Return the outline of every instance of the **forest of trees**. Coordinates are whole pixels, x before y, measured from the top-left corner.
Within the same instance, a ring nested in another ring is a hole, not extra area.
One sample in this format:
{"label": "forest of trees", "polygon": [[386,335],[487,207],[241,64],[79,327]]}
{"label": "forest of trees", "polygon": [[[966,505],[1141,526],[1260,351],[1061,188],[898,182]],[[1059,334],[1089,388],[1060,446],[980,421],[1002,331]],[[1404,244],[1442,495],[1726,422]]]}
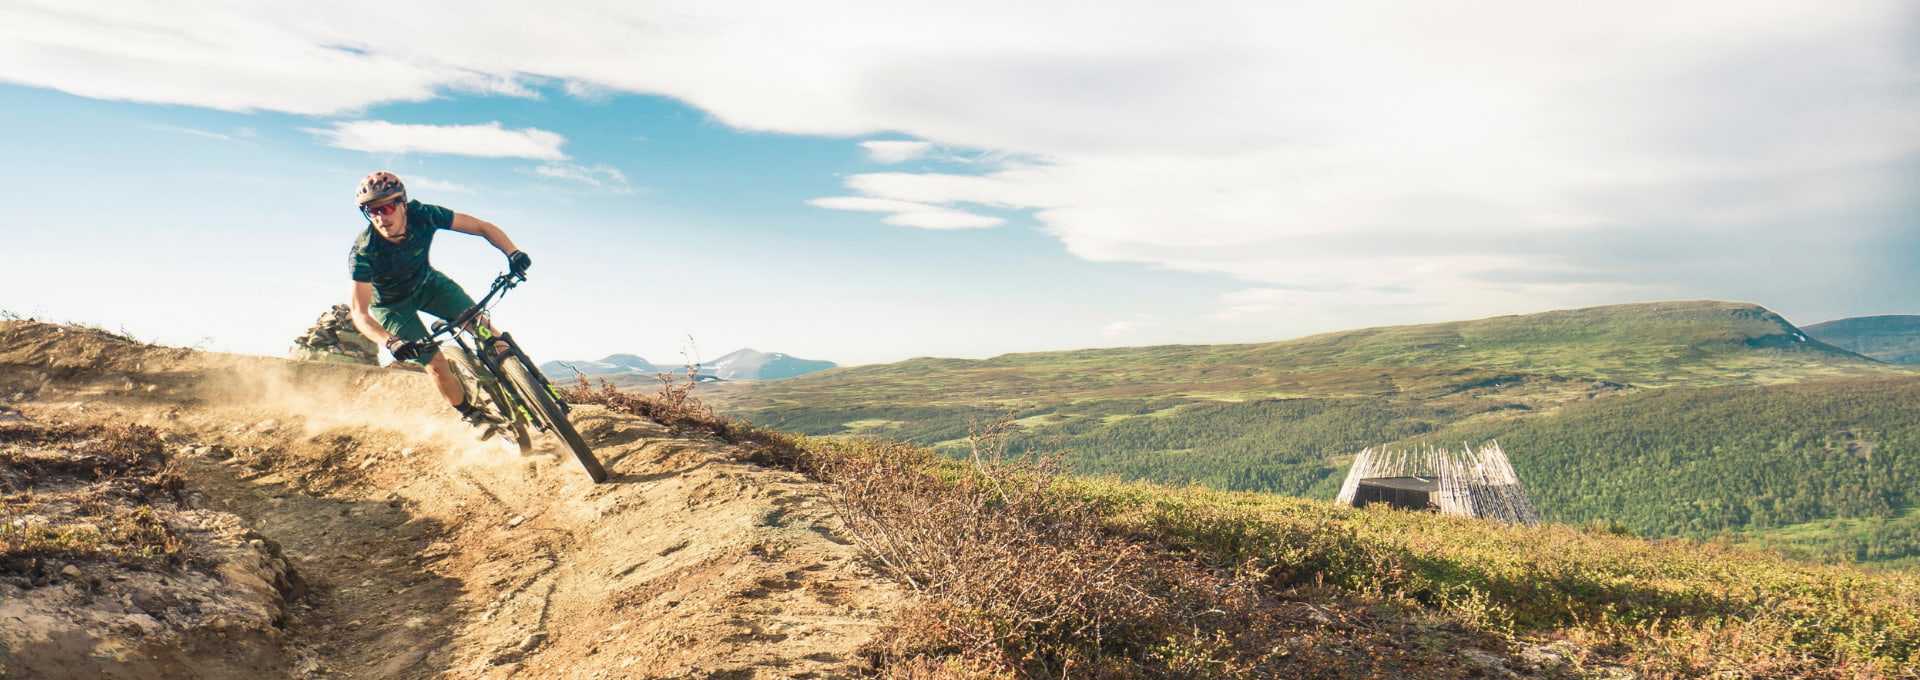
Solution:
{"label": "forest of trees", "polygon": [[[1060,452],[1080,474],[1332,499],[1353,454],[1366,447],[1457,446],[1500,440],[1541,513],[1550,520],[1574,524],[1613,521],[1643,536],[1717,537],[1737,534],[1831,558],[1881,560],[1920,556],[1920,515],[1907,512],[1920,498],[1920,421],[1912,410],[1920,400],[1920,378],[1848,378],[1766,386],[1672,387],[1580,401],[1543,413],[1497,399],[1327,398],[1263,399],[1235,402],[1170,398],[1089,401],[1032,407],[1011,414],[1025,419],[1012,448]],[[841,434],[849,421],[886,421],[864,433],[919,442],[958,456],[968,431],[1007,414],[984,408],[880,407],[872,408],[765,410],[752,414],[758,424],[806,434]]]}
{"label": "forest of trees", "polygon": [[1801,544],[1825,556],[1883,559],[1920,555],[1920,521],[1908,513],[1920,496],[1920,419],[1913,416],[1920,399],[1920,381],[1904,378],[1833,380],[1759,387],[1672,388],[1576,404],[1540,417],[1454,428],[1433,438],[1441,441],[1499,439],[1544,515],[1572,523],[1601,519],[1616,521],[1643,535],[1677,535],[1702,538],[1742,531],[1758,533],[1832,519],[1870,519],[1863,523],[1837,522]]}

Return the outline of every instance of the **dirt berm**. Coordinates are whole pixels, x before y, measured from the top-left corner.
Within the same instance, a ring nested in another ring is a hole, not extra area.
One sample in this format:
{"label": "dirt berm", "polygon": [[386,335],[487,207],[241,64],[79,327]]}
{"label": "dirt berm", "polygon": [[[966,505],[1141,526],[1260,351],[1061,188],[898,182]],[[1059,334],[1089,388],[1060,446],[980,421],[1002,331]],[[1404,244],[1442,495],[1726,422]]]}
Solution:
{"label": "dirt berm", "polygon": [[[598,486],[545,436],[537,456],[473,440],[419,373],[145,346],[95,330],[19,321],[0,322],[0,419],[48,427],[137,424],[153,428],[187,481],[178,503],[153,506],[192,559],[175,566],[140,568],[108,560],[48,563],[0,577],[0,678],[830,678],[860,676],[866,665],[860,651],[903,595],[899,586],[874,573],[851,547],[816,484],[799,475],[734,461],[726,444],[594,407],[576,407],[572,419],[606,464],[612,478]],[[43,480],[41,489],[9,489],[1,521],[20,533],[61,491]],[[63,456],[61,447],[44,443],[32,456]]]}

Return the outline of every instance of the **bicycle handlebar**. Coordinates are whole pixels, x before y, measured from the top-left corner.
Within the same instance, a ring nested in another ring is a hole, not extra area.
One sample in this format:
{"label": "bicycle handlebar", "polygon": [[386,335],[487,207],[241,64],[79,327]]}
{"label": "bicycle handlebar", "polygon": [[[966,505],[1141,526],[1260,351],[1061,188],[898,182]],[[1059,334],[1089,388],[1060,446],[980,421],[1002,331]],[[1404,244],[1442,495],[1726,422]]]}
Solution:
{"label": "bicycle handlebar", "polygon": [[472,306],[458,314],[451,321],[445,320],[433,322],[429,336],[413,343],[423,346],[436,344],[441,336],[451,336],[459,328],[465,328],[489,308],[505,291],[510,290],[526,280],[525,273],[510,270],[497,276],[487,294]]}

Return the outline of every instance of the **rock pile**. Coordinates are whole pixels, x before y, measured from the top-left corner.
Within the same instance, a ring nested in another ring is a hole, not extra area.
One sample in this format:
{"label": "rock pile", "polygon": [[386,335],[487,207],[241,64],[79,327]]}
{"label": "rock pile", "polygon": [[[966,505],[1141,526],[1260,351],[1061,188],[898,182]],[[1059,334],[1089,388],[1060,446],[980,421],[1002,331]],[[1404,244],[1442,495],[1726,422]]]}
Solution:
{"label": "rock pile", "polygon": [[345,304],[337,304],[320,316],[315,325],[295,340],[290,352],[290,358],[305,360],[379,366],[379,347],[355,328],[352,321],[350,308]]}

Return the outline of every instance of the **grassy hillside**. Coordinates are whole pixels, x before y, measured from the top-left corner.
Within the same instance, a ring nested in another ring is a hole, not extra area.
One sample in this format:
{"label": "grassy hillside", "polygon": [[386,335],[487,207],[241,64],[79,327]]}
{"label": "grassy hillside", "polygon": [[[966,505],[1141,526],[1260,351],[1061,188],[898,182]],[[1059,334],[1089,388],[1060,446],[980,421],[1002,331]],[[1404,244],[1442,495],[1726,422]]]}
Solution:
{"label": "grassy hillside", "polygon": [[1376,507],[1360,511],[1315,500],[1061,477],[1046,459],[1007,458],[998,437],[975,439],[982,455],[954,462],[923,448],[872,438],[796,438],[713,418],[683,391],[649,399],[608,391],[572,390],[569,399],[647,415],[747,446],[757,461],[791,467],[831,484],[830,498],[848,533],[887,573],[912,585],[917,595],[870,650],[886,678],[1327,678],[1618,677],[1673,678],[1773,677],[1850,679],[1908,677],[1920,655],[1920,583],[1913,574],[1803,563],[1733,546],[1635,539],[1604,526],[1529,528]]}
{"label": "grassy hillside", "polygon": [[[1914,403],[1915,370],[1883,364],[1805,337],[1783,319],[1755,305],[1707,301],[1622,305],[1431,325],[1366,329],[1253,345],[1143,347],[1009,355],[982,361],[927,359],[831,371],[786,381],[701,392],[723,410],[769,427],[815,435],[870,435],[912,441],[957,455],[969,430],[1010,413],[1024,436],[1013,447],[1063,450],[1076,473],[1331,499],[1353,454],[1366,446],[1409,446],[1432,442],[1502,440],[1546,515],[1566,522],[1614,521],[1644,535],[1711,535],[1798,528],[1795,543],[1825,555],[1887,559],[1920,553],[1901,525],[1807,530],[1807,523],[1852,517],[1894,521],[1912,505],[1899,485],[1913,486],[1916,424],[1896,405]],[[1849,435],[1874,458],[1822,453]]]}
{"label": "grassy hillside", "polygon": [[1010,354],[984,360],[919,358],[891,364],[837,369],[765,386],[743,386],[712,394],[718,403],[749,410],[787,403],[818,405],[843,403],[1019,406],[1044,401],[1180,396],[1213,398],[1371,396],[1442,391],[1511,379],[1558,379],[1580,387],[1610,383],[1644,386],[1787,382],[1832,376],[1885,374],[1872,360],[1804,337],[1798,329],[1763,307],[1742,303],[1693,301],[1618,305],[1447,323],[1342,331],[1281,342],[1235,345],[1179,345]]}
{"label": "grassy hillside", "polygon": [[1824,342],[1851,350],[1883,362],[1906,365],[1920,365],[1920,315],[1886,315],[1843,319],[1808,326],[1804,329],[1809,336]]}

